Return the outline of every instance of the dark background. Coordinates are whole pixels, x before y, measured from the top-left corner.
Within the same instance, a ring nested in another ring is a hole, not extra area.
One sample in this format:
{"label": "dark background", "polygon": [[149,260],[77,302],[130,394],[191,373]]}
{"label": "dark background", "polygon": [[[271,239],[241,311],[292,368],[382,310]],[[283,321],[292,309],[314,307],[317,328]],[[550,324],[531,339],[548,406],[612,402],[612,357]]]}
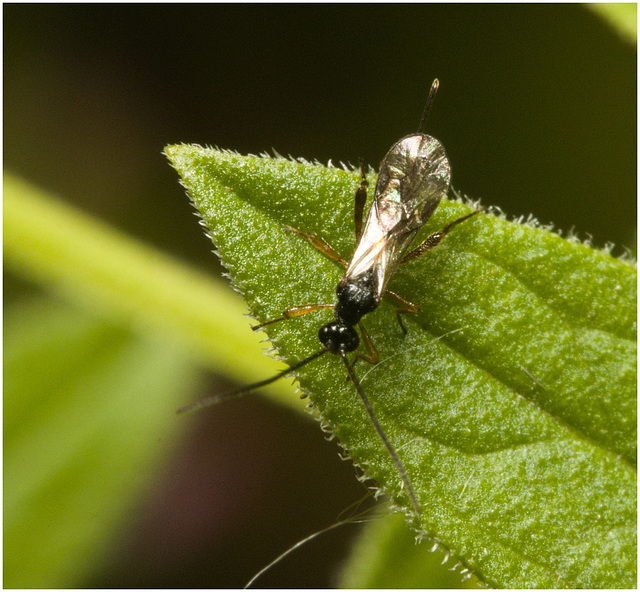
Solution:
{"label": "dark background", "polygon": [[[635,242],[636,174],[636,51],[596,16],[580,5],[4,5],[4,166],[128,232],[215,274],[218,265],[173,172],[160,153],[165,144],[182,142],[215,145],[244,153],[277,152],[313,159],[378,164],[391,144],[416,128],[431,81],[438,76],[441,86],[426,130],[443,142],[452,165],[454,188],[503,209],[510,217],[532,214],[602,246],[608,242],[632,248]],[[113,587],[238,587],[288,545],[333,522],[341,510],[365,493],[348,464],[338,461],[336,445],[325,442],[316,425],[256,399],[241,401],[194,420],[188,440],[178,443],[174,460],[159,477],[154,497],[144,500],[106,563],[86,585]],[[263,586],[326,587],[355,530],[345,527],[307,546],[260,581]],[[5,297],[13,297],[25,287],[15,278],[5,275]]]}

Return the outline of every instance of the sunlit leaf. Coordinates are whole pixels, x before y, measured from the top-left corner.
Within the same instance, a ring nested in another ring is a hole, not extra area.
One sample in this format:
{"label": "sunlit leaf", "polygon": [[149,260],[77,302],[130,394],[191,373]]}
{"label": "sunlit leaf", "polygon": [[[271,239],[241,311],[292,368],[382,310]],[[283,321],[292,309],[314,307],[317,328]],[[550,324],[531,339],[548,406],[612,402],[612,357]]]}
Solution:
{"label": "sunlit leaf", "polygon": [[[627,587],[635,585],[636,420],[635,415],[636,354],[635,331],[636,273],[634,266],[574,240],[566,240],[542,228],[510,222],[490,214],[480,216],[454,230],[438,248],[400,269],[389,287],[422,306],[422,312],[407,320],[408,336],[399,331],[391,304],[384,304],[364,321],[383,360],[376,367],[355,366],[380,422],[399,453],[419,497],[423,513],[413,526],[455,554],[485,582],[498,587]],[[358,173],[286,160],[250,157],[193,146],[175,146],[165,149],[209,229],[222,260],[258,320],[273,319],[291,305],[332,302],[341,270],[307,243],[285,230],[284,224],[320,234],[347,259],[353,248],[352,209]],[[326,356],[298,373],[321,419],[350,454],[355,464],[403,509],[411,506],[394,465],[376,434],[338,359]],[[320,349],[316,329],[331,318],[331,310],[270,326],[267,331],[278,352],[291,364]],[[471,209],[462,203],[443,202],[424,231],[425,235]]]}

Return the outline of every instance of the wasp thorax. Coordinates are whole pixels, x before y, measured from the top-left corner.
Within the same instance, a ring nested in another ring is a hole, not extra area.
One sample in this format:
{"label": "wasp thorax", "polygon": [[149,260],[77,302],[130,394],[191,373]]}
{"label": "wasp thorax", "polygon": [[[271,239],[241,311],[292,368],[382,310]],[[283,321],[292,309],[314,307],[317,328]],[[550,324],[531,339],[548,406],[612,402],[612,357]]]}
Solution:
{"label": "wasp thorax", "polygon": [[336,321],[332,321],[322,326],[319,331],[319,339],[326,349],[332,352],[336,353],[341,350],[345,352],[350,352],[356,350],[359,344],[359,337],[354,327]]}
{"label": "wasp thorax", "polygon": [[373,311],[378,305],[378,301],[373,286],[373,273],[370,271],[357,278],[343,278],[338,285],[336,291],[338,299],[335,308],[336,317],[349,325],[354,325],[358,323],[363,316]]}

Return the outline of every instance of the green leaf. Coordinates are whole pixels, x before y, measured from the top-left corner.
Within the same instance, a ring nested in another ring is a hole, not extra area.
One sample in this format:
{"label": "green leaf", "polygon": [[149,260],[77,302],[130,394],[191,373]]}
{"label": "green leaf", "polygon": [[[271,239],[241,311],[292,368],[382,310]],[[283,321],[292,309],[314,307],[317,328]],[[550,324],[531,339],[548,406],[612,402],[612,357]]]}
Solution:
{"label": "green leaf", "polygon": [[[187,423],[174,415],[180,404],[197,399],[201,384],[197,361],[241,379],[280,367],[260,353],[259,338],[250,332],[244,303],[224,285],[78,211],[47,193],[12,175],[4,174],[4,267],[76,305],[71,307],[54,297],[21,298],[16,293],[4,312],[4,585],[16,588],[67,588],[85,585],[126,528],[136,501],[145,493],[163,459]],[[299,408],[300,403],[286,383],[272,390],[283,404]]]}
{"label": "green leaf", "polygon": [[444,589],[475,588],[480,587],[476,578],[470,572],[460,573],[464,570],[448,553],[432,543],[423,542],[416,545],[414,534],[407,528],[401,514],[391,514],[375,520],[366,526],[356,541],[349,560],[343,568],[340,587],[350,589],[408,589],[417,588]]}
{"label": "green leaf", "polygon": [[140,337],[124,325],[39,297],[9,306],[4,313],[4,585],[9,588],[65,588],[82,586],[113,543],[139,496],[144,495],[153,475],[176,438],[181,424],[175,420],[175,409],[189,395],[193,396],[200,383],[199,374],[183,349],[159,337]]}
{"label": "green leaf", "polygon": [[[422,306],[422,312],[407,321],[409,332],[405,337],[397,326],[393,307],[386,303],[364,320],[383,361],[375,367],[356,366],[364,388],[387,435],[397,449],[419,497],[423,512],[412,524],[444,548],[450,549],[487,584],[503,587],[627,587],[635,585],[636,422],[635,417],[636,352],[635,337],[636,270],[630,263],[530,224],[516,224],[487,213],[456,228],[438,248],[398,270],[389,287]],[[284,225],[320,234],[345,258],[353,251],[353,196],[358,183],[358,173],[288,160],[250,157],[194,146],[170,146],[166,151],[209,229],[222,260],[258,320],[274,319],[291,305],[332,302],[341,270],[306,242],[286,231]],[[407,512],[410,504],[394,465],[376,434],[338,359],[328,355],[299,371],[300,382],[327,430],[336,435],[357,466]],[[291,364],[318,350],[317,328],[332,318],[331,310],[268,326],[268,335],[281,356]],[[462,203],[443,202],[422,233],[422,237],[471,209]]]}
{"label": "green leaf", "polygon": [[[245,304],[227,286],[167,255],[158,251],[75,209],[48,193],[15,176],[5,172],[3,176],[4,203],[3,238],[5,264],[19,275],[55,291],[71,301],[103,311],[131,324],[140,330],[156,332],[184,344],[196,360],[237,380],[255,380],[262,374],[282,367],[261,354],[260,337],[249,331]],[[285,383],[270,388],[267,392],[277,403],[300,409],[299,400],[291,395],[291,390]],[[225,339],[216,339],[221,334]]]}

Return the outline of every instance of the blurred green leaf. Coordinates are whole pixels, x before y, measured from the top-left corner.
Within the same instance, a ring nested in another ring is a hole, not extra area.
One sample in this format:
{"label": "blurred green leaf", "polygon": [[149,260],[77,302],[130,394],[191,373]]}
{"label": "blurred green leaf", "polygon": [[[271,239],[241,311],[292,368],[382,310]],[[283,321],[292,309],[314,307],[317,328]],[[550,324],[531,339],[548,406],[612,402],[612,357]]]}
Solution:
{"label": "blurred green leaf", "polygon": [[626,40],[634,44],[637,44],[637,3],[590,3],[586,5],[602,18]]}
{"label": "blurred green leaf", "polygon": [[38,298],[13,304],[4,311],[4,583],[7,588],[60,588],[81,586],[123,524],[136,499],[143,494],[165,452],[174,444],[180,424],[175,417],[175,408],[198,389],[199,375],[185,350],[157,337],[142,337],[111,320],[86,314],[50,299]]}
{"label": "blurred green leaf", "polygon": [[[136,499],[144,493],[159,462],[186,423],[175,418],[177,407],[200,396],[196,361],[240,378],[271,371],[278,365],[260,353],[259,339],[249,331],[245,305],[227,287],[79,212],[16,177],[4,173],[4,261],[7,269],[78,304],[74,309],[53,298],[20,298],[16,292],[10,304],[5,303],[4,363],[4,585],[24,589],[80,586],[113,543],[112,536],[120,532]],[[274,391],[286,405],[301,407],[286,383]]]}
{"label": "blurred green leaf", "polygon": [[[214,370],[239,380],[253,380],[282,366],[262,354],[261,338],[250,331],[246,305],[224,284],[164,254],[73,208],[48,193],[5,171],[3,180],[4,200],[3,238],[5,265],[20,275],[62,294],[71,301],[102,310],[143,330],[157,331],[182,343],[198,361]],[[281,404],[300,409],[300,403],[286,384],[276,385],[265,393]]]}
{"label": "blurred green leaf", "polygon": [[[484,214],[457,228],[437,249],[400,269],[389,286],[422,306],[422,312],[409,320],[409,335],[403,336],[395,323],[393,307],[385,305],[364,320],[383,360],[373,368],[358,367],[360,378],[379,419],[407,469],[423,508],[422,518],[412,523],[425,535],[455,554],[485,582],[496,587],[627,587],[635,585],[636,411],[636,270],[632,264],[532,225],[514,223]],[[283,228],[285,224],[322,235],[345,257],[353,250],[352,209],[358,173],[287,160],[250,157],[193,146],[170,146],[166,151],[209,229],[222,260],[258,320],[269,320],[291,305],[332,302],[340,268]],[[398,475],[336,358],[325,357],[299,371],[300,383],[309,394],[324,425],[337,437],[358,467],[408,513],[409,504]],[[291,364],[319,349],[317,328],[332,317],[331,310],[267,327],[270,338],[282,356]],[[461,203],[443,202],[423,232],[432,232],[470,209]]]}

